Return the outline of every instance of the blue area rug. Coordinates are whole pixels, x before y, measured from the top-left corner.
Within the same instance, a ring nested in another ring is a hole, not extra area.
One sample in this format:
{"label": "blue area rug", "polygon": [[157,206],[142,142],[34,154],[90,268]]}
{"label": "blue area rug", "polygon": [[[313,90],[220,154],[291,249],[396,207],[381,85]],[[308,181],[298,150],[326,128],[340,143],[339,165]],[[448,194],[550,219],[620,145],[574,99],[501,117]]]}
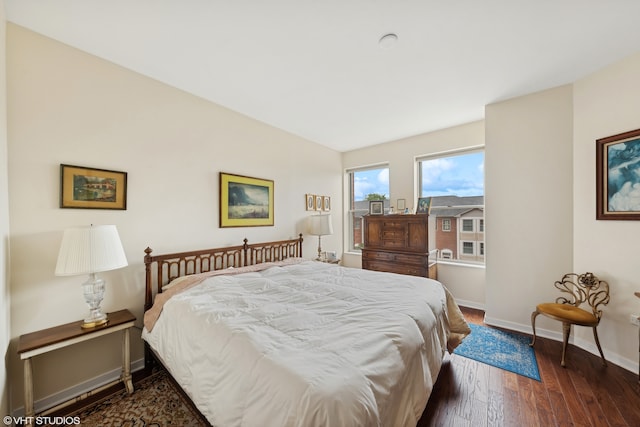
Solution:
{"label": "blue area rug", "polygon": [[539,381],[540,377],[536,356],[533,348],[529,346],[530,337],[493,328],[473,324],[469,324],[472,331],[454,351],[454,354],[462,356],[493,366]]}

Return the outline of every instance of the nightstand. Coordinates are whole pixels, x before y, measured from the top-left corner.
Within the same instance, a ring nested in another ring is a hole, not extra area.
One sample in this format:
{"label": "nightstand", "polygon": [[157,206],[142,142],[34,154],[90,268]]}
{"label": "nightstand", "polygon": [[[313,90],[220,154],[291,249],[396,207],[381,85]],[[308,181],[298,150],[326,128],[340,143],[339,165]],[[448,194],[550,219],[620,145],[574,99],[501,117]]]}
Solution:
{"label": "nightstand", "polygon": [[17,351],[24,363],[24,371],[25,417],[34,417],[33,395],[32,357],[92,339],[119,331],[123,331],[122,350],[123,365],[121,378],[129,394],[133,393],[133,387],[130,364],[130,334],[129,328],[133,327],[136,317],[127,309],[108,314],[108,324],[84,330],[81,326],[84,321],[78,321],[50,328],[20,336]]}

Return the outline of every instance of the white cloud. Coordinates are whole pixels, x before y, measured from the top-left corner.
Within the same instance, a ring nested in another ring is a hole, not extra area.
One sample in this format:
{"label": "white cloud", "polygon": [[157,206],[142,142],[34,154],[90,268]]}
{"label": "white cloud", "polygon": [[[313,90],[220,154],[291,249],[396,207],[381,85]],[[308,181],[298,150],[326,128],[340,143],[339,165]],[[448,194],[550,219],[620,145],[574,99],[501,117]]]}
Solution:
{"label": "white cloud", "polygon": [[389,172],[388,168],[386,168],[381,170],[377,176],[378,182],[381,184],[388,186],[389,184]]}
{"label": "white cloud", "polygon": [[612,196],[609,202],[609,208],[611,211],[622,212],[640,212],[640,184],[631,184],[630,182],[626,182],[618,192]]}

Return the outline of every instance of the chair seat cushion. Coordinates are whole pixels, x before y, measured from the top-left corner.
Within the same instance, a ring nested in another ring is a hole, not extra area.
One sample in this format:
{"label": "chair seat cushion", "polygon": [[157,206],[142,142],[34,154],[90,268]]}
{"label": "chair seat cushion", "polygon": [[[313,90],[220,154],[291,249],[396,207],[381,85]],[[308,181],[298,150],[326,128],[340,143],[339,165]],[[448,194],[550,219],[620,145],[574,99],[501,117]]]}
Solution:
{"label": "chair seat cushion", "polygon": [[583,325],[598,325],[598,319],[593,314],[573,305],[556,303],[543,303],[538,305],[537,306],[537,311],[542,314],[544,314],[562,321],[566,321],[571,323]]}

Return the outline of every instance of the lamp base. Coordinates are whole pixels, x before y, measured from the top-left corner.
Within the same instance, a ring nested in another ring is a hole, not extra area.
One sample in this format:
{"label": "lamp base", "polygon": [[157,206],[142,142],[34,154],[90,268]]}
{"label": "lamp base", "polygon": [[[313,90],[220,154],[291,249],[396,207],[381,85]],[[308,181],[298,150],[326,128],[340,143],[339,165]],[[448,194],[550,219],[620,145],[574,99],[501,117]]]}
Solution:
{"label": "lamp base", "polygon": [[100,305],[102,301],[105,289],[105,281],[97,276],[95,273],[91,273],[87,281],[82,284],[85,300],[89,307],[89,314],[84,320],[82,327],[83,329],[87,329],[105,325],[108,320],[106,314],[102,312]]}
{"label": "lamp base", "polygon": [[105,325],[108,323],[108,319],[107,318],[100,320],[96,320],[86,319],[84,320],[81,326],[82,329],[90,329]]}

